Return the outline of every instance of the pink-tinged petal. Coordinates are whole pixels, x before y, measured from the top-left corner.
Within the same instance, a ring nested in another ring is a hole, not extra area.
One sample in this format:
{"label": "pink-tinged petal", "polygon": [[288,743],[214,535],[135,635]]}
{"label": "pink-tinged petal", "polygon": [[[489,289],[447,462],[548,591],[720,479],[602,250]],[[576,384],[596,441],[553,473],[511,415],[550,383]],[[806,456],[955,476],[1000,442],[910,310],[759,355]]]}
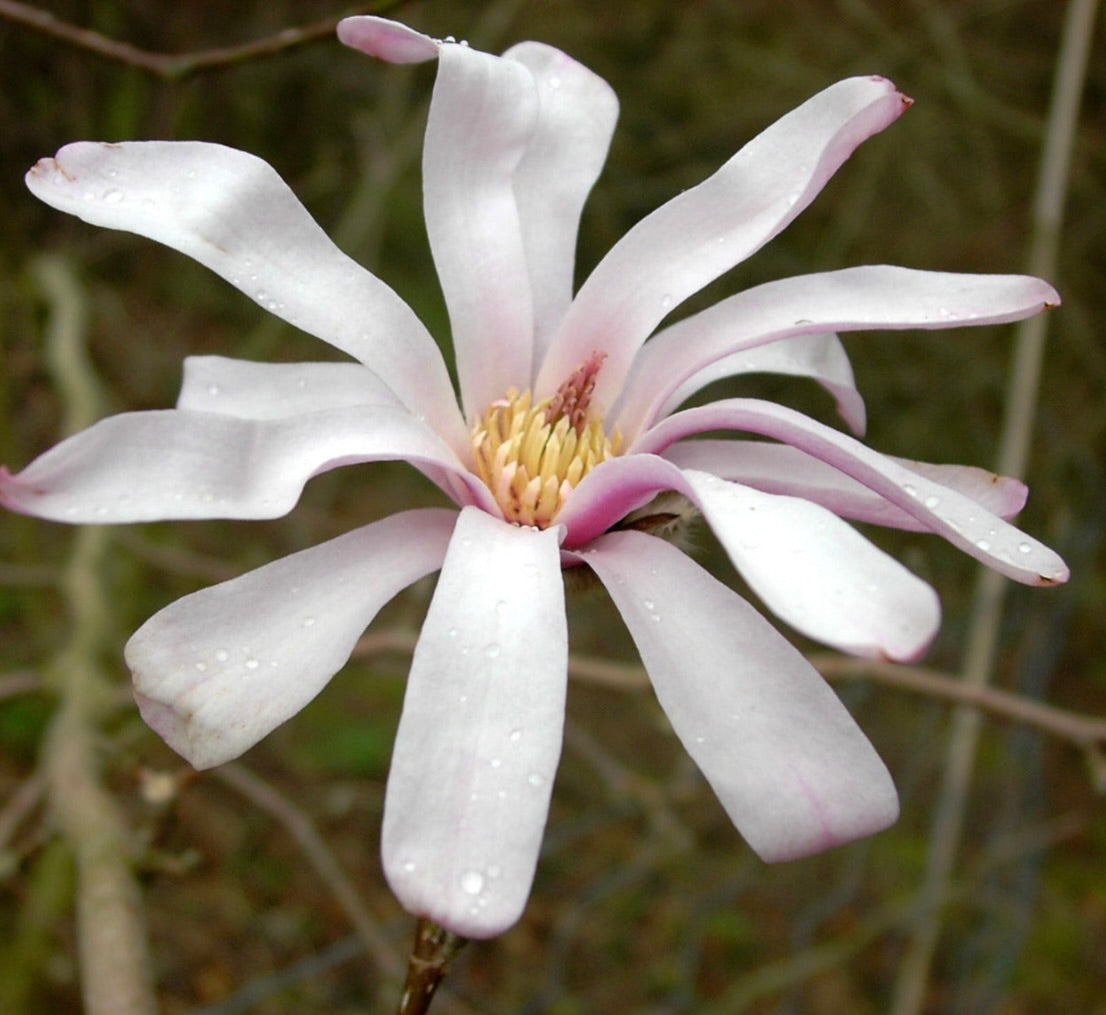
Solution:
{"label": "pink-tinged petal", "polygon": [[263,363],[213,356],[194,356],[185,359],[183,383],[177,403],[177,409],[211,412],[249,419],[277,419],[329,409],[374,405],[401,408],[397,396],[367,368],[355,363]]}
{"label": "pink-tinged petal", "polygon": [[442,356],[428,332],[408,306],[389,287],[339,251],[273,169],[255,156],[219,145],[196,142],[140,142],[117,144],[83,142],[64,146],[54,159],[41,159],[26,176],[27,186],[43,202],[95,225],[127,231],[156,240],[196,259],[282,319],[354,356],[379,376],[411,411],[423,415],[457,450],[463,446],[464,432]]}
{"label": "pink-tinged petal", "polygon": [[796,336],[745,349],[723,357],[695,374],[673,391],[659,411],[660,416],[669,414],[693,394],[719,379],[750,373],[773,373],[812,379],[826,389],[835,399],[838,413],[854,433],[862,435],[866,424],[865,403],[855,385],[854,375],[845,350],[837,336],[831,332]]}
{"label": "pink-tinged petal", "polygon": [[933,589],[826,509],[807,500],[764,493],[691,470],[684,474],[698,496],[697,504],[736,568],[774,614],[805,635],[852,655],[912,662],[924,653],[940,626],[940,604]]}
{"label": "pink-tinged petal", "polygon": [[56,445],[14,476],[0,469],[0,503],[14,511],[70,523],[116,523],[176,519],[275,518],[293,508],[307,480],[324,471],[361,462],[404,459],[455,475],[466,485],[473,500],[498,513],[485,486],[463,468],[453,453],[431,429],[402,410],[371,406],[327,410],[284,419],[249,420],[203,412],[171,410],[130,413],[109,417]]}
{"label": "pink-tinged petal", "polygon": [[567,548],[577,548],[585,545],[624,518],[627,514],[649,502],[656,494],[666,491],[677,491],[694,500],[695,496],[681,470],[668,461],[656,455],[641,454],[608,459],[597,466],[582,479],[555,520],[566,529],[563,544]]}
{"label": "pink-tinged petal", "polygon": [[618,114],[618,100],[609,85],[586,67],[555,48],[534,42],[524,42],[504,52],[504,58],[524,64],[535,80],[539,101],[538,121],[514,178],[514,191],[518,207],[534,306],[535,362],[539,362],[552,335],[571,303],[577,232],[583,205],[603,166]]}
{"label": "pink-tinged petal", "polygon": [[337,26],[337,36],[342,43],[376,58],[392,63],[399,64],[425,62],[437,58],[439,42],[400,23],[373,16],[356,16],[342,19]]}
{"label": "pink-tinged petal", "polygon": [[[817,458],[792,446],[755,441],[698,439],[680,442],[668,448],[663,456],[682,469],[695,469],[766,492],[802,498],[815,502],[843,518],[913,531],[931,531],[929,525],[886,500],[874,491]],[[993,514],[1008,520],[1024,507],[1028,490],[1022,482],[975,467],[924,463],[888,456],[889,460],[960,493]]]}
{"label": "pink-tinged petal", "polygon": [[485,938],[502,932],[519,918],[530,891],[561,747],[567,664],[567,632],[556,530],[536,530],[509,525],[473,509],[464,509],[457,524],[415,652],[387,784],[383,829],[383,861],[390,886],[406,908],[466,937]]}
{"label": "pink-tinged petal", "polygon": [[532,374],[533,311],[524,244],[513,182],[538,116],[538,100],[532,74],[518,62],[489,55],[452,43],[440,47],[438,72],[429,114],[423,158],[424,211],[433,256],[449,312],[463,408],[470,417],[512,387],[527,388]]}
{"label": "pink-tinged petal", "polygon": [[1022,319],[1059,303],[1059,296],[1047,282],[1027,276],[973,275],[921,271],[893,266],[865,266],[774,281],[737,294],[664,330],[642,350],[633,371],[618,422],[628,439],[658,418],[660,407],[672,404],[672,395],[686,378],[729,354],[790,336],[830,331],[877,330],[917,328],[931,329],[998,323]]}
{"label": "pink-tinged petal", "polygon": [[750,606],[670,544],[639,532],[606,534],[577,556],[597,573],[626,622],[659,699],[679,739],[705,775],[736,827],[762,859],[771,862],[799,858],[881,830],[895,821],[898,811],[896,792],[887,769],[842,704],[812,667]]}
{"label": "pink-tinged petal", "polygon": [[403,589],[440,566],[457,514],[449,510],[423,509],[394,515],[216,586],[184,597],[156,614],[133,635],[125,649],[126,660],[133,674],[136,700],[146,722],[196,768],[208,768],[235,758],[303,708],[347,661],[356,642],[379,609]]}
{"label": "pink-tinged petal", "polygon": [[715,430],[736,430],[754,433],[790,444],[850,476],[919,520],[923,527],[938,534],[993,569],[1017,581],[1033,585],[1051,585],[1067,581],[1070,572],[1060,557],[1045,545],[1011,525],[962,494],[868,448],[856,440],[788,408],[758,399],[730,399],[683,411],[665,419],[640,437],[633,451],[658,454],[685,436]]}
{"label": "pink-tinged petal", "polygon": [[676,197],[633,227],[605,257],[580,290],[543,363],[536,386],[537,395],[550,395],[567,375],[598,349],[609,354],[594,394],[598,403],[610,408],[621,390],[632,360],[653,329],[674,307],[755,251],[792,221],[813,199],[836,170],[862,141],[891,124],[909,104],[890,81],[876,77],[857,77],[840,82],[819,93],[760,134],[706,181]]}

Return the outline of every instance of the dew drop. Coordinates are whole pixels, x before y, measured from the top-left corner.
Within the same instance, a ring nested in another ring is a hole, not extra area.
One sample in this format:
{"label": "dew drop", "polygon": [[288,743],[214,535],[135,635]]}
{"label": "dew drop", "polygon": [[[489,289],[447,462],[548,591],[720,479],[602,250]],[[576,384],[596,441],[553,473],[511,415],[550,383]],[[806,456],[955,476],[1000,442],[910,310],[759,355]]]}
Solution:
{"label": "dew drop", "polygon": [[497,643],[491,643],[485,647],[484,652],[485,656],[490,659],[496,658],[500,655],[501,649],[500,645]]}
{"label": "dew drop", "polygon": [[509,736],[509,740],[513,743],[517,743],[521,739],[522,735],[522,731],[518,729],[515,729],[510,732]]}
{"label": "dew drop", "polygon": [[990,541],[983,539],[977,541],[976,545],[980,550],[985,552],[991,550],[991,546]]}
{"label": "dew drop", "polygon": [[477,895],[483,890],[484,884],[484,876],[477,871],[473,870],[469,870],[462,874],[460,880],[460,884],[463,891],[471,895]]}
{"label": "dew drop", "polygon": [[656,606],[654,601],[649,599],[644,599],[642,603],[646,610],[651,612],[655,610]]}
{"label": "dew drop", "polygon": [[1018,545],[1018,549],[1020,553],[1024,554],[1028,554],[1032,552],[1032,547],[1029,543],[1023,542]]}
{"label": "dew drop", "polygon": [[313,616],[305,616],[302,621],[302,626],[306,628],[314,626],[316,622],[316,618]]}
{"label": "dew drop", "polygon": [[668,292],[662,295],[660,302],[662,309],[667,310],[671,309],[673,305],[673,297]]}
{"label": "dew drop", "polygon": [[195,669],[200,672],[205,672],[208,668],[206,663],[202,661],[197,661],[195,664]]}
{"label": "dew drop", "polygon": [[905,484],[902,488],[905,493],[909,496],[913,498],[917,498],[918,494],[917,490],[914,486],[909,484]]}
{"label": "dew drop", "polygon": [[538,787],[544,783],[544,777],[539,773],[533,772],[528,775],[527,780],[531,786]]}
{"label": "dew drop", "polygon": [[258,660],[254,658],[248,658],[244,664],[247,669],[253,670],[258,668],[260,664]]}
{"label": "dew drop", "polygon": [[551,76],[548,80],[548,84],[551,89],[558,89],[561,85],[561,81],[560,77],[556,76]]}
{"label": "dew drop", "polygon": [[216,397],[220,394],[221,390],[219,386],[215,384],[208,385],[207,391],[208,395],[212,397]]}
{"label": "dew drop", "polygon": [[502,760],[499,758],[492,758],[489,762],[490,767],[494,769],[498,769],[502,764]]}
{"label": "dew drop", "polygon": [[932,495],[925,499],[924,503],[926,508],[935,509],[940,503],[940,498],[936,496]]}
{"label": "dew drop", "polygon": [[402,867],[405,872],[410,873],[416,869],[416,865],[415,861],[411,859],[408,859],[402,862]]}
{"label": "dew drop", "polygon": [[448,637],[452,638],[456,638],[459,632],[457,628],[450,628],[447,633]]}
{"label": "dew drop", "polygon": [[495,609],[498,614],[503,614],[507,607],[507,602],[503,600],[499,600],[495,605]]}
{"label": "dew drop", "polygon": [[228,652],[224,649],[220,649],[215,652],[215,659],[219,662],[225,662],[228,660],[229,656]]}
{"label": "dew drop", "polygon": [[108,204],[119,204],[123,199],[124,195],[120,190],[113,188],[105,192],[102,196],[103,201]]}
{"label": "dew drop", "polygon": [[501,873],[501,867],[497,864],[492,864],[487,867],[487,874],[490,878],[494,879],[499,877]]}

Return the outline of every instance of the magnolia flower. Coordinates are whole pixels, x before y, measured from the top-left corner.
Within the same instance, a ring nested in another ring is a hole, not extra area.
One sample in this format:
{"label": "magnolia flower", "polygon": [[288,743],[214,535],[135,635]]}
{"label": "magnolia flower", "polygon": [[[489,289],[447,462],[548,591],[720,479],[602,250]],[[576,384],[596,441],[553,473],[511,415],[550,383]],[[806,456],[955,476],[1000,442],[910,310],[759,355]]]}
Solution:
{"label": "magnolia flower", "polygon": [[[926,649],[940,621],[936,593],[842,519],[937,533],[986,564],[1028,585],[1062,582],[1069,572],[1055,553],[1005,522],[1024,504],[1024,486],[977,469],[894,460],[797,411],[758,399],[732,398],[681,410],[685,399],[719,377],[764,370],[813,379],[831,392],[849,429],[861,433],[865,411],[836,331],[943,327],[1019,320],[1059,301],[1052,287],[1032,277],[939,274],[886,266],[858,267],[763,284],[658,331],[670,310],[774,237],[806,206],[860,142],[895,121],[911,102],[882,77],[852,77],[819,93],[755,138],[709,178],[634,225],[572,297],[573,254],[581,209],[605,158],[618,107],[609,85],[560,51],[528,41],[496,57],[374,17],[351,17],[338,27],[342,42],[390,62],[439,61],[422,162],[426,224],[456,348],[459,404],[435,340],[395,293],[336,249],[269,165],[245,153],[208,143],[73,143],[29,171],[28,186],[42,201],[91,223],[151,237],[197,259],[278,316],[349,354],[353,362],[274,365],[214,357],[188,358],[176,409],[117,414],[62,442],[15,475],[2,473],[0,496],[9,509],[59,521],[93,523],[202,518],[274,518],[291,510],[308,478],[341,465],[404,458],[449,496],[458,509],[407,510],[173,603],[149,620],[125,647],[141,714],[169,745],[200,769],[235,758],[304,706],[342,666],[376,611],[408,584],[441,571],[413,658],[388,781],[383,828],[383,862],[392,889],[406,908],[466,937],[494,936],[518,919],[531,887],[561,746],[568,655],[562,569],[590,568],[619,608],[670,722],[749,845],[768,862],[800,857],[884,828],[898,815],[890,774],[841,703],[804,658],[749,605],[658,534],[673,519],[657,495],[678,494],[700,512],[743,577],[775,616],[808,637],[857,655],[912,661]],[[730,430],[740,439],[687,439]]]}

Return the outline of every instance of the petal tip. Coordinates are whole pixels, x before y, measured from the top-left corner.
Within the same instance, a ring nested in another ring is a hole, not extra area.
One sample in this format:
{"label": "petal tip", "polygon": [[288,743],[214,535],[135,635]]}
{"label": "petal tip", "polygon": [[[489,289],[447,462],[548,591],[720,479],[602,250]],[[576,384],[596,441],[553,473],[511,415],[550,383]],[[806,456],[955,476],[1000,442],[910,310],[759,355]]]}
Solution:
{"label": "petal tip", "polygon": [[439,45],[437,41],[398,22],[368,15],[345,18],[337,24],[337,36],[343,44],[386,62],[399,64],[424,62],[437,58]]}

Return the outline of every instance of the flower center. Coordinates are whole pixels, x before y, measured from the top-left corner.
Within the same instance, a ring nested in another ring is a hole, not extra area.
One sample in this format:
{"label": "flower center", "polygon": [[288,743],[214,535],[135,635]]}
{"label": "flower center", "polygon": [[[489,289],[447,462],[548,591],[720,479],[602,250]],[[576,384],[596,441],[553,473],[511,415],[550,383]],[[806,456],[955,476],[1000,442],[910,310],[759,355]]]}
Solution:
{"label": "flower center", "polygon": [[619,453],[622,436],[616,431],[609,439],[603,427],[603,418],[588,412],[596,376],[606,354],[594,352],[559,388],[554,395],[532,404],[532,393],[511,388],[504,398],[492,403],[470,432],[477,473],[491,490],[509,522],[545,528],[552,522],[580,480],[599,463]]}

